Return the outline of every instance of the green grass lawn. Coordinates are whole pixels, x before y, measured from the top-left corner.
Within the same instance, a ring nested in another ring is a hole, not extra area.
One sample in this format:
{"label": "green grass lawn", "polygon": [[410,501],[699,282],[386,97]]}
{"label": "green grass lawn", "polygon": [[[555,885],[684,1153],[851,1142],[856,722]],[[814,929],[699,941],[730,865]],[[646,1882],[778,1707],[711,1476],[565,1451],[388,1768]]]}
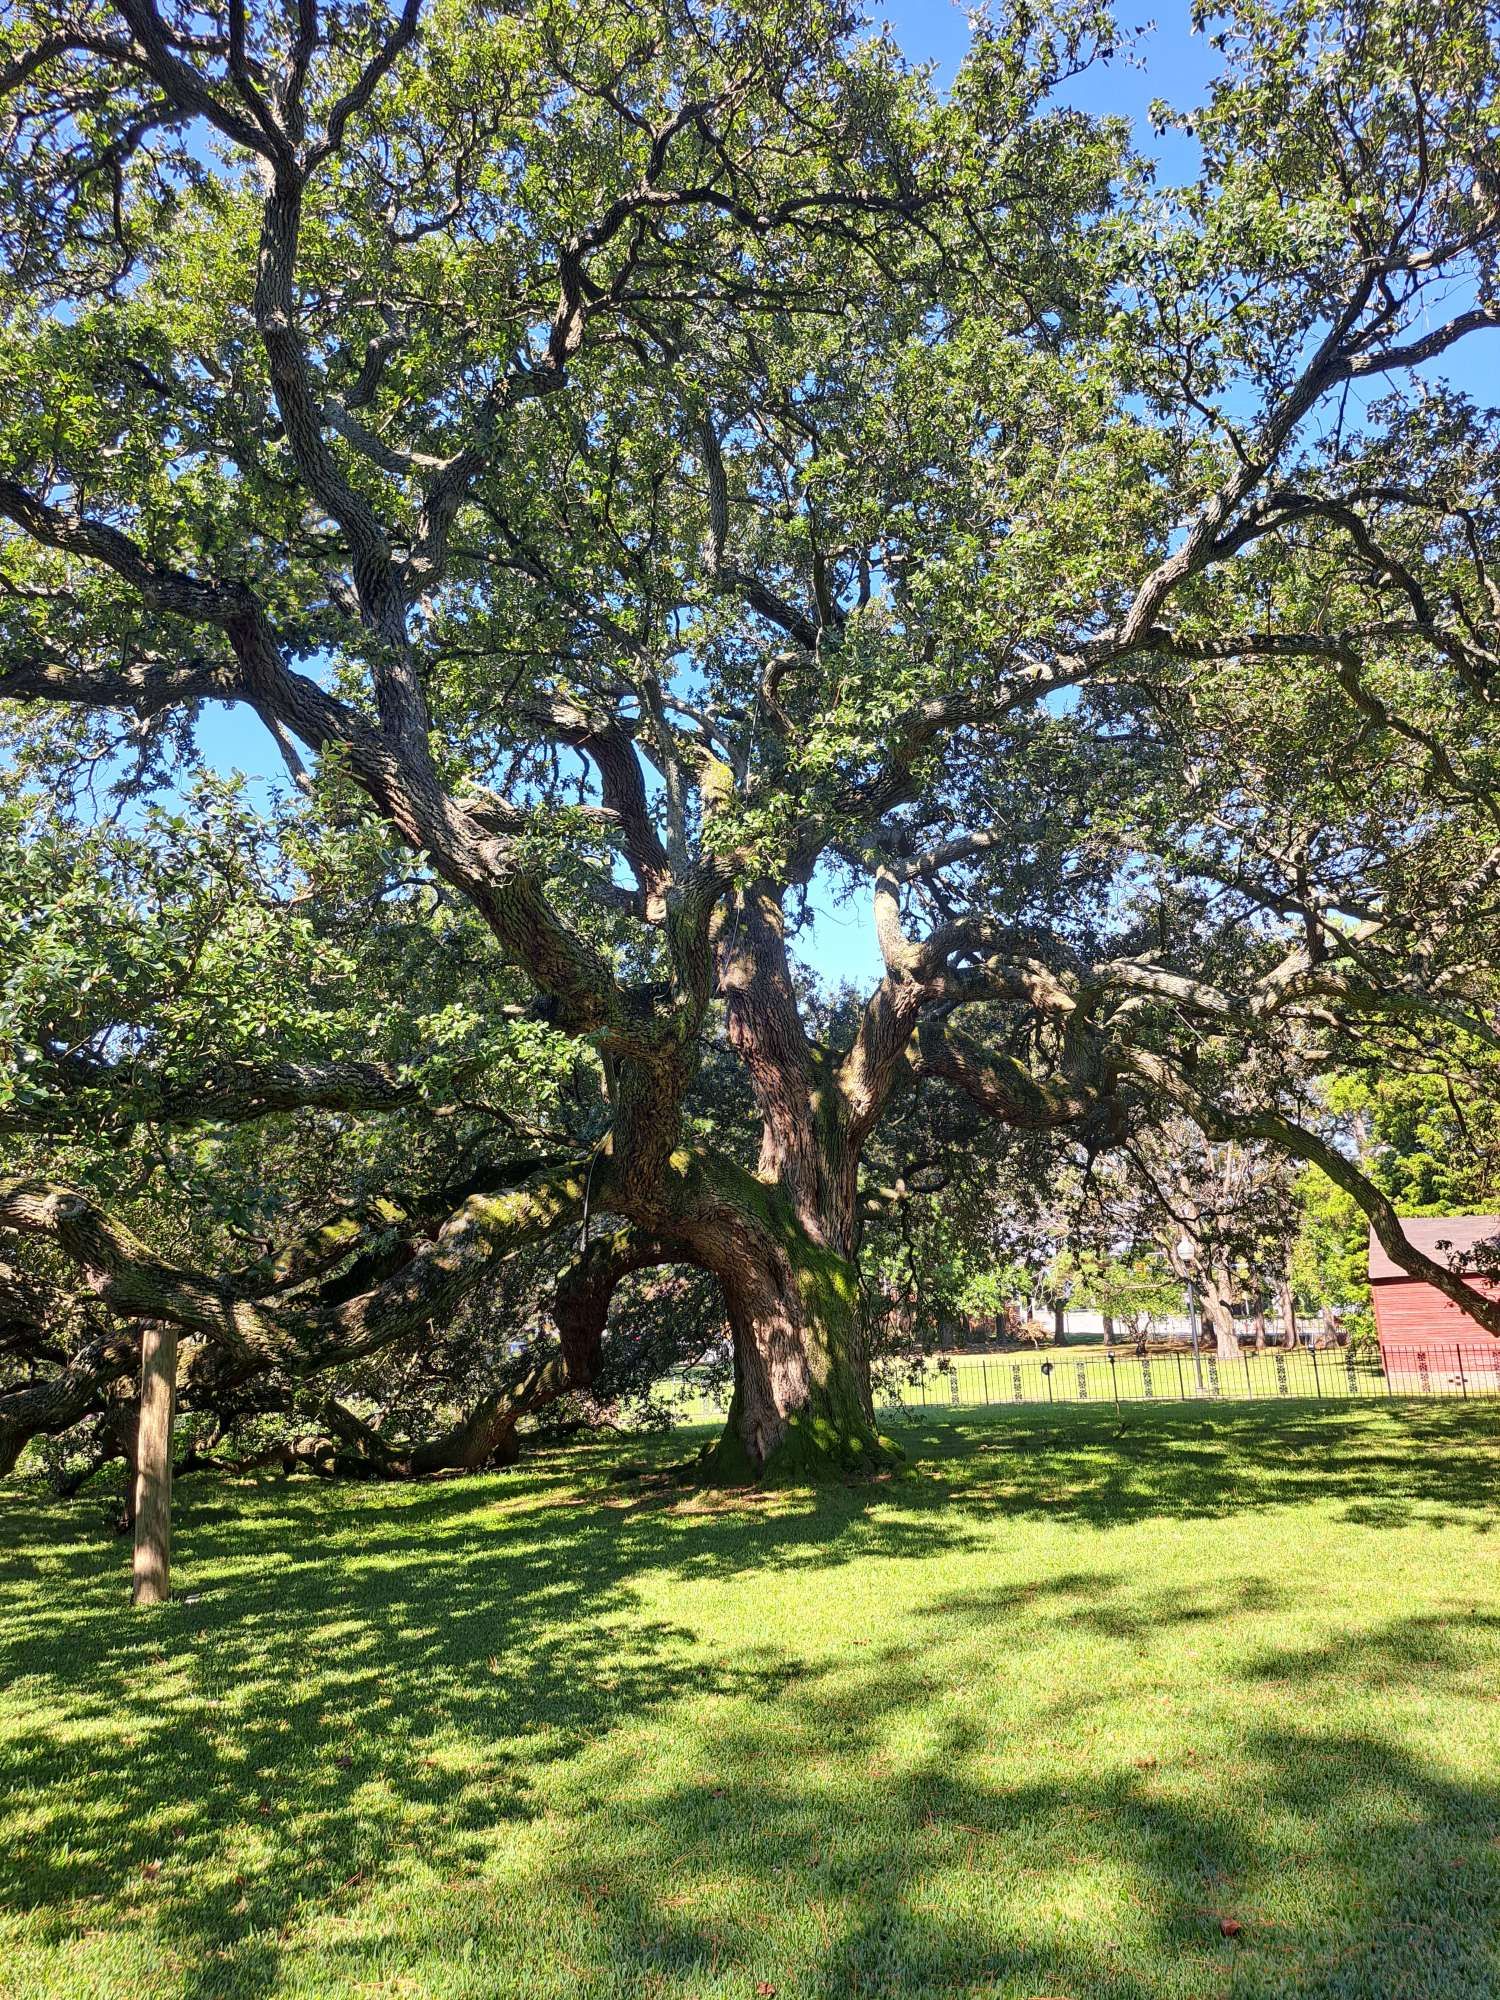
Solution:
{"label": "green grass lawn", "polygon": [[418,1488],[333,1488],[297,1481],[180,1488],[175,1604],[153,1615],[126,1609],[127,1550],[99,1532],[99,1503],[0,1498],[0,1992],[23,1996],[606,1995],[830,2000],[843,1995],[1092,1996],[1486,1996],[1500,1992],[1500,1572],[1495,1408],[1396,1403],[1005,1410],[908,1426],[909,1471],[861,1489],[716,1499],[614,1478],[623,1449],[583,1447],[491,1477]]}

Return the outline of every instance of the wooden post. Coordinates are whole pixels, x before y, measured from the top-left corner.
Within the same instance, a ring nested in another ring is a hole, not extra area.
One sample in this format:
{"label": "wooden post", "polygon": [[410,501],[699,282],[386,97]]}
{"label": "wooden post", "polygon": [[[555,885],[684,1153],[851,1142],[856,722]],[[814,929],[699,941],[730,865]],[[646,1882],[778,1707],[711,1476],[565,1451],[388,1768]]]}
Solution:
{"label": "wooden post", "polygon": [[138,1432],[133,1575],[133,1602],[139,1606],[159,1605],[169,1598],[172,1439],[178,1340],[177,1327],[148,1321],[143,1328],[140,1408]]}

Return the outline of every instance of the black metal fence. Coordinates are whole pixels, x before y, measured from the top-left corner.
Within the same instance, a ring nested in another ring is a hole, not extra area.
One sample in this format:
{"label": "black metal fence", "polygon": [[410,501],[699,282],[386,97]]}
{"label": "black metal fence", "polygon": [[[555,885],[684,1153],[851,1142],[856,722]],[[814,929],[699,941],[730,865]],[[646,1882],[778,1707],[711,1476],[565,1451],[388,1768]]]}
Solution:
{"label": "black metal fence", "polygon": [[972,1355],[930,1360],[920,1369],[894,1375],[881,1384],[880,1401],[888,1408],[958,1407],[1016,1403],[1076,1403],[1214,1400],[1335,1399],[1429,1396],[1500,1399],[1500,1343],[1438,1342],[1388,1355],[1346,1348],[1246,1351],[1231,1359],[1211,1350],[1097,1354],[1057,1352],[1048,1356]]}
{"label": "black metal fence", "polygon": [[[1382,1356],[1373,1350],[1330,1347],[1245,1351],[1231,1359],[1206,1349],[1113,1353],[1063,1348],[1041,1355],[1003,1353],[929,1357],[917,1367],[882,1370],[876,1386],[876,1407],[891,1414],[929,1409],[1048,1403],[1099,1404],[1197,1400],[1378,1399],[1412,1396],[1500,1400],[1500,1341],[1440,1342]],[[710,1421],[724,1415],[725,1400],[690,1380],[680,1380],[668,1394],[674,1413],[681,1422]]]}

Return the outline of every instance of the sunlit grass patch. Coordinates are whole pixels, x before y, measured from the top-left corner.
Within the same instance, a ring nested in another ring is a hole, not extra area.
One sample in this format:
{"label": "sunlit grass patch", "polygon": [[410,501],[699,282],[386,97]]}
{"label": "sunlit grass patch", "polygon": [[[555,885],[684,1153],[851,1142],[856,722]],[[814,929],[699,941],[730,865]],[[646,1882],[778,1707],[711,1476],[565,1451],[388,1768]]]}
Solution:
{"label": "sunlit grass patch", "polygon": [[624,1451],[579,1448],[488,1478],[417,1488],[332,1488],[292,1481],[180,1488],[176,1603],[156,1616],[127,1610],[125,1551],[98,1531],[98,1503],[0,1502],[0,1992],[29,1996],[494,1995],[747,1996],[770,1984],[784,2000],[855,1994],[1027,1996],[1490,1996],[1500,1986],[1500,1544],[1492,1533],[1497,1453],[1487,1413],[1457,1406],[1012,1411],[909,1426],[907,1471],[874,1485],[723,1499],[613,1475]]}

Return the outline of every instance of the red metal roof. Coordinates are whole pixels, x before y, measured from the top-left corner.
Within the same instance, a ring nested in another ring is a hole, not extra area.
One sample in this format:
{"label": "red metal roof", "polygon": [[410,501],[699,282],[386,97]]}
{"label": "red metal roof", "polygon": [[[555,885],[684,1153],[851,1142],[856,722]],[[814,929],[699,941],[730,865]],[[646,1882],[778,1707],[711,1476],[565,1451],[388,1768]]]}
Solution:
{"label": "red metal roof", "polygon": [[[1479,1216],[1404,1218],[1401,1223],[1402,1231],[1408,1242],[1441,1263],[1452,1265],[1456,1254],[1500,1237],[1500,1214]],[[1408,1279],[1410,1275],[1392,1261],[1377,1241],[1372,1229],[1369,1242],[1369,1276],[1372,1283],[1392,1279]]]}

